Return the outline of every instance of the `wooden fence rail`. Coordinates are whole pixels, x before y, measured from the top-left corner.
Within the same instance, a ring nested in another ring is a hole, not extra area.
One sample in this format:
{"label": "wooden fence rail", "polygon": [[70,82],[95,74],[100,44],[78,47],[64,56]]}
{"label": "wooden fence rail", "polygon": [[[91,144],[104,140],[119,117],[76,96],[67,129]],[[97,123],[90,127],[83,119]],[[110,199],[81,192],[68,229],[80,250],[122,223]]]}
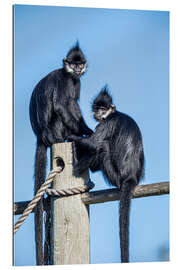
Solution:
{"label": "wooden fence rail", "polygon": [[[83,193],[81,196],[82,201],[86,204],[104,203],[105,202],[114,201],[119,200],[119,190],[116,188],[112,188],[114,189],[109,189],[94,191]],[[169,182],[159,182],[159,183],[140,185],[135,188],[132,199],[137,198],[145,197],[162,195],[169,194]],[[20,201],[22,202],[18,202],[14,203],[14,215],[21,215],[29,203],[31,201]]]}

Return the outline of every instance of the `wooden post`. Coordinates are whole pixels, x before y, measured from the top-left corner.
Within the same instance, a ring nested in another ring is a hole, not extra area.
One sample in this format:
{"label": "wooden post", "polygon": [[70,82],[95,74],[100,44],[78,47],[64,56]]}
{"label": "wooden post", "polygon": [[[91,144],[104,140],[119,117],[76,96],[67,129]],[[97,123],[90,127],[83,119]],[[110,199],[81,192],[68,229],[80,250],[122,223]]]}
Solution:
{"label": "wooden post", "polygon": [[[51,214],[52,212],[51,221],[51,264],[55,265],[74,264],[89,264],[89,208],[82,202],[81,198],[81,194],[71,196],[58,198],[59,197],[52,197],[51,202]],[[53,182],[53,188],[58,190],[80,186],[88,182],[89,178],[88,170],[81,178],[77,178],[72,175],[72,143],[68,142],[69,143],[60,143],[52,145],[52,158],[51,156],[52,164],[52,168],[57,167],[56,161],[56,157],[61,157],[65,163],[65,167],[62,173],[56,177],[56,178]]]}

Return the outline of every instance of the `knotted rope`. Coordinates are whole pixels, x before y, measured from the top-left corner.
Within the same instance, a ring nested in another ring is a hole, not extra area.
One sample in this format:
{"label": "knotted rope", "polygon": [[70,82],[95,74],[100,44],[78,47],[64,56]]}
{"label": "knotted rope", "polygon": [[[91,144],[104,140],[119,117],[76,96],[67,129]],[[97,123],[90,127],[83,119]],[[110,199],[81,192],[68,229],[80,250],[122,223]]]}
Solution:
{"label": "knotted rope", "polygon": [[38,202],[44,194],[45,192],[49,195],[54,196],[58,196],[62,197],[63,196],[67,196],[79,194],[87,191],[93,188],[94,186],[94,184],[90,179],[88,183],[78,187],[63,189],[62,190],[48,189],[49,184],[53,181],[55,177],[58,173],[62,172],[63,168],[61,167],[56,167],[55,169],[51,170],[46,180],[42,185],[31,202],[29,203],[27,207],[14,226],[14,234],[16,233],[19,228],[23,223],[28,216],[32,211],[37,204]]}
{"label": "knotted rope", "polygon": [[43,183],[38,191],[31,202],[29,203],[27,207],[14,226],[14,234],[16,233],[19,228],[23,223],[28,216],[32,211],[45,192],[48,187],[49,184],[54,180],[55,176],[61,172],[62,172],[63,168],[59,167],[57,167],[50,171],[50,172],[46,181]]}
{"label": "knotted rope", "polygon": [[78,194],[83,193],[93,188],[94,187],[94,183],[93,182],[89,180],[89,182],[88,183],[81,186],[76,187],[72,188],[63,189],[59,190],[51,189],[47,189],[46,192],[48,195],[61,197],[66,196],[74,195]]}

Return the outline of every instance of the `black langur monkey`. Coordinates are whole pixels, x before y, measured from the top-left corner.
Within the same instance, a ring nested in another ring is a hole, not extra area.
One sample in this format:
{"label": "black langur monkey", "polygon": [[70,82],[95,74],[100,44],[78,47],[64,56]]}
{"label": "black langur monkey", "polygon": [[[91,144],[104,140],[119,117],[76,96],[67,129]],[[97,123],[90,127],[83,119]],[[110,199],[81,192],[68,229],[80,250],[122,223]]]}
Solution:
{"label": "black langur monkey", "polygon": [[[37,84],[32,94],[30,102],[30,119],[33,130],[37,138],[37,145],[35,159],[35,185],[34,192],[36,193],[45,180],[46,170],[46,155],[47,147],[51,146],[52,144],[65,141],[69,135],[75,134],[79,136],[86,135],[91,135],[93,132],[86,124],[83,118],[78,104],[78,100],[80,95],[80,77],[86,72],[86,60],[83,53],[80,48],[78,43],[71,49],[63,60],[63,68],[52,71]],[[36,208],[35,215],[35,230],[36,252],[36,259],[37,265],[43,265],[42,231],[43,229],[43,205],[41,200]]]}
{"label": "black langur monkey", "polygon": [[99,123],[96,128],[95,133],[88,138],[81,138],[75,135],[69,136],[69,140],[74,141],[75,145],[74,172],[76,176],[80,175],[89,167],[93,172],[101,170],[105,179],[112,185],[120,189],[120,235],[121,257],[121,262],[129,262],[129,217],[131,197],[133,190],[143,176],[144,174],[144,156],[141,132],[135,121],[127,115],[116,110],[116,109],[112,102],[112,98],[105,87],[99,94],[94,101],[92,107],[94,117]]}

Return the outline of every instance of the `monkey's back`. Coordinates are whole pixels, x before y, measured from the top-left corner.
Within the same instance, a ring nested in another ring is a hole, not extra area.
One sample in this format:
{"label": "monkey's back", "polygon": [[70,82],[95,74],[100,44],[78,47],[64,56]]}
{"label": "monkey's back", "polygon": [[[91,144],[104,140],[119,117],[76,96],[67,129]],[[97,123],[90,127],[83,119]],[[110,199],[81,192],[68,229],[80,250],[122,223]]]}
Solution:
{"label": "monkey's back", "polygon": [[[128,178],[136,178],[137,184],[144,174],[144,157],[142,137],[141,132],[136,122],[129,116],[123,113],[117,111],[111,114],[106,120],[105,125],[105,129],[108,130],[107,139],[109,143],[109,147],[111,154],[111,161],[115,170],[118,172],[119,177],[122,181]],[[108,136],[110,133],[110,137]]]}
{"label": "monkey's back", "polygon": [[31,96],[29,109],[30,119],[30,121],[34,132],[38,137],[41,133],[41,126],[43,125],[42,120],[45,117],[41,115],[44,114],[45,110],[47,111],[46,114],[52,114],[52,106],[48,106],[49,102],[47,101],[51,101],[53,97],[53,89],[58,86],[57,85],[57,79],[60,80],[62,71],[61,69],[56,69],[48,74],[38,82],[33,91]]}

